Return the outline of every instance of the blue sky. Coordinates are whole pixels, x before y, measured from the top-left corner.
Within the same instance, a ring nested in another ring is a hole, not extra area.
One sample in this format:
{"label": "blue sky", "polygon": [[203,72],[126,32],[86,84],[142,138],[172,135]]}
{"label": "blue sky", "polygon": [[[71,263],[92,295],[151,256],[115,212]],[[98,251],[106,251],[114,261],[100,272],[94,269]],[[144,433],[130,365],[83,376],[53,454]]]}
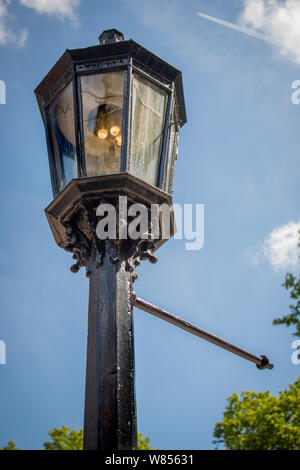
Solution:
{"label": "blue sky", "polygon": [[[0,338],[7,346],[7,365],[0,365],[0,446],[12,439],[22,449],[40,449],[50,427],[65,426],[80,429],[83,421],[87,319],[88,283],[83,271],[75,275],[70,272],[71,257],[55,245],[43,211],[52,199],[44,131],[33,90],[66,48],[78,48],[96,44],[101,30],[114,27],[181,70],[183,75],[188,122],[182,130],[174,186],[174,202],[205,205],[205,244],[201,251],[185,251],[185,240],[171,240],[160,249],[156,266],[144,262],[138,269],[139,277],[134,286],[138,295],[256,354],[268,354],[276,366],[273,370],[261,372],[253,365],[141,311],[135,310],[135,344],[138,429],[151,439],[152,446],[163,449],[212,449],[214,423],[221,420],[227,397],[233,393],[248,390],[277,392],[296,380],[300,367],[291,363],[292,330],[272,325],[272,319],[288,312],[289,297],[281,285],[286,271],[298,270],[295,232],[299,224],[299,131],[300,107],[291,102],[291,82],[300,79],[300,67],[297,53],[299,36],[292,35],[294,14],[287,15],[291,24],[276,27],[276,1],[272,11],[262,10],[263,0],[197,1],[150,0],[146,3],[135,0],[93,0],[79,1],[1,0],[0,5],[0,79],[5,81],[7,90],[6,105],[0,105],[2,173],[0,210],[2,222],[0,252],[1,299]],[[279,39],[280,47],[197,16],[198,11]]]}

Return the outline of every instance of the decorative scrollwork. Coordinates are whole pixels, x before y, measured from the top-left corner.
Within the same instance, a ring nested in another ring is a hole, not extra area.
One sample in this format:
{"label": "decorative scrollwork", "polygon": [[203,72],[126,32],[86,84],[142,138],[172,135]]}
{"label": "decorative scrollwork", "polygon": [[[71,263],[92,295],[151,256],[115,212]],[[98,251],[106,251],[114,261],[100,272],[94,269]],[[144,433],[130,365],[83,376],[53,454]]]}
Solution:
{"label": "decorative scrollwork", "polygon": [[130,272],[134,272],[136,267],[140,265],[141,261],[145,260],[149,260],[153,264],[157,262],[157,257],[153,253],[156,245],[156,241],[151,234],[146,234],[149,235],[147,239],[143,238],[143,239],[138,240],[134,247],[133,253],[127,260],[127,266]]}
{"label": "decorative scrollwork", "polygon": [[[98,221],[96,214],[96,209],[100,203],[112,203],[118,212],[118,205],[117,201],[104,199],[98,201],[91,199],[81,199],[62,217],[61,224],[65,231],[64,242],[61,247],[73,254],[73,259],[77,261],[70,268],[73,273],[77,273],[81,267],[85,267],[87,277],[91,276],[92,270],[91,259],[93,250],[96,250],[96,267],[98,268],[102,266],[105,253],[105,247],[107,243],[111,243],[114,247],[114,254],[110,259],[113,264],[117,265],[123,261],[126,263],[126,268],[131,274],[131,281],[134,282],[137,277],[135,270],[143,260],[148,260],[152,263],[157,263],[157,258],[152,252],[156,249],[156,241],[150,231],[151,224],[149,222],[149,232],[144,233],[139,239],[135,240],[130,238],[122,239],[117,238],[113,239],[100,240],[97,236],[96,229]],[[119,223],[117,217],[117,234],[119,234]]]}

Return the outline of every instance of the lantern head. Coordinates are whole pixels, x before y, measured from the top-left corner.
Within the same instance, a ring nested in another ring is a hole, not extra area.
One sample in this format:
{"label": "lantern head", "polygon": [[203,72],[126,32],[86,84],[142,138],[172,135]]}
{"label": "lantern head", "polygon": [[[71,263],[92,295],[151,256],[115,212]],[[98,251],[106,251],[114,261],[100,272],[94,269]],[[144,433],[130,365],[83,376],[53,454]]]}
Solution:
{"label": "lantern head", "polygon": [[100,45],[83,49],[67,50],[42,81],[35,91],[46,131],[53,194],[55,199],[73,179],[78,179],[120,174],[128,174],[168,194],[172,193],[173,178],[178,145],[179,130],[186,121],[186,117],[181,72],[147,50],[132,40],[124,41],[123,34],[115,29],[103,31],[99,38]]}

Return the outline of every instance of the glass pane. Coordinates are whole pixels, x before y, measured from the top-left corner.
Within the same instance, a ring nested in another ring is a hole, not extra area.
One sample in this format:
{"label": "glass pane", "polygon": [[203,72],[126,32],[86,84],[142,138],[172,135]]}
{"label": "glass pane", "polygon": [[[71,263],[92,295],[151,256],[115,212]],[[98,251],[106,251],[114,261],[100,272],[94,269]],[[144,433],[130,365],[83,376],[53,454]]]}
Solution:
{"label": "glass pane", "polygon": [[122,139],[122,124],[124,81],[124,71],[99,74],[95,74],[81,77],[83,116],[84,142],[87,176],[93,176],[111,174],[120,172],[120,166]]}
{"label": "glass pane", "polygon": [[153,185],[157,184],[158,167],[160,150],[163,131],[167,92],[149,81],[134,74],[132,97],[132,120],[131,127],[132,131],[130,161],[130,172],[134,175]]}
{"label": "glass pane", "polygon": [[73,89],[71,81],[62,91],[58,96],[52,105],[50,105],[48,113],[50,122],[51,136],[54,152],[55,165],[57,177],[58,189],[60,191],[75,177],[77,177],[77,163],[75,138],[74,119]]}
{"label": "glass pane", "polygon": [[175,166],[176,161],[178,153],[179,130],[176,124],[174,124],[176,120],[174,112],[173,111],[172,123],[170,129],[170,136],[168,153],[167,162],[166,181],[164,190],[170,194],[172,193],[173,181]]}

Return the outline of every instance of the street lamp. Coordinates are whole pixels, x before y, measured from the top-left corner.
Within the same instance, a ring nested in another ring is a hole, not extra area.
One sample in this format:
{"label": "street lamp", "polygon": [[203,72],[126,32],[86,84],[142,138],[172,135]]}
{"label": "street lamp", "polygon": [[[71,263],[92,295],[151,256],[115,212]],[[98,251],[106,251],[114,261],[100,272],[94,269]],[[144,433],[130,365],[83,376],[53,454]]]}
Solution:
{"label": "street lamp", "polygon": [[[186,121],[186,115],[181,72],[132,40],[125,41],[122,33],[113,29],[104,31],[99,37],[100,45],[83,49],[67,50],[37,87],[35,91],[45,127],[54,200],[45,210],[55,241],[59,246],[72,253],[76,263],[70,268],[74,272],[85,266],[90,282],[86,385],[84,435],[84,449],[135,449],[136,445],[132,309],[135,299],[132,284],[136,277],[135,268],[143,258],[155,262],[156,258],[153,253],[168,237],[163,237],[161,216],[156,237],[152,234],[150,216],[146,228],[139,238],[123,237],[129,222],[121,204],[125,195],[130,204],[141,204],[150,213],[151,205],[167,205],[170,209],[169,237],[175,230],[172,209],[172,190],[179,131]],[[112,205],[117,210],[119,225],[116,237],[101,239],[97,236],[98,208],[100,203]]]}
{"label": "street lamp", "polygon": [[[267,357],[254,355],[136,296],[132,285],[136,277],[135,268],[142,260],[157,261],[154,252],[176,232],[172,207],[172,187],[178,144],[179,130],[186,121],[186,115],[181,72],[133,41],[125,41],[122,33],[113,29],[104,31],[99,37],[100,45],[83,49],[67,50],[35,90],[46,131],[51,179],[54,199],[45,211],[56,243],[72,254],[76,262],[70,267],[74,273],[84,266],[90,280],[84,430],[84,449],[130,450],[136,448],[136,424],[134,380],[133,305],[256,364],[259,370],[274,368]],[[111,219],[103,216],[110,214],[112,208],[113,232],[98,231],[99,220],[108,224]],[[132,218],[138,211],[145,217]],[[133,221],[136,231],[131,230]]]}

